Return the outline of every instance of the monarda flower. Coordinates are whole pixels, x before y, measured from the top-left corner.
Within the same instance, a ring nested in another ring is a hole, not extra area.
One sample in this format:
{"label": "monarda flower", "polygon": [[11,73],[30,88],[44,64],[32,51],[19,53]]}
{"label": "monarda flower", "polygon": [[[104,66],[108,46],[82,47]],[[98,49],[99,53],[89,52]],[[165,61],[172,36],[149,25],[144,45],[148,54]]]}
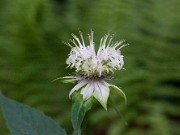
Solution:
{"label": "monarda flower", "polygon": [[101,38],[99,48],[96,52],[95,48],[95,44],[93,40],[93,31],[91,31],[91,34],[87,36],[89,36],[89,44],[85,44],[82,33],[80,31],[80,38],[81,36],[80,40],[76,35],[72,34],[73,39],[69,40],[71,41],[65,43],[72,48],[66,61],[66,64],[67,62],[69,68],[71,68],[75,69],[75,75],[71,76],[66,76],[62,78],[66,80],[67,81],[77,81],[77,84],[72,89],[69,94],[69,98],[76,91],[80,91],[83,97],[84,101],[88,100],[92,96],[99,101],[102,106],[107,110],[107,102],[110,92],[111,89],[115,90],[122,96],[126,99],[126,97],[122,90],[116,86],[108,83],[107,82],[111,77],[115,69],[116,70],[121,70],[123,67],[124,63],[123,59],[123,55],[121,53],[120,49],[125,46],[124,41],[118,41],[114,43],[112,41],[113,37],[111,35],[110,39],[108,34]]}

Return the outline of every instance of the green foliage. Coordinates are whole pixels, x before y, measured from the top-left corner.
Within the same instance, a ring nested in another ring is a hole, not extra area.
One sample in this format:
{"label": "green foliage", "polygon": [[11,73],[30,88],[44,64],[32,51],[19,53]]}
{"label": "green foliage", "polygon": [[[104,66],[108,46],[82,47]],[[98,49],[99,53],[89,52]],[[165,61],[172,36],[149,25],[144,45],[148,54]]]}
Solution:
{"label": "green foliage", "polygon": [[111,92],[115,92],[114,93],[119,95],[124,98],[126,104],[127,101],[127,98],[123,91],[119,88],[116,86],[111,84],[110,87]]}
{"label": "green foliage", "polygon": [[[68,36],[62,36],[63,34],[67,35],[65,30],[63,30],[62,25],[61,17],[52,13],[51,5],[48,1],[44,0],[17,0],[13,1],[5,0],[1,6],[0,10],[0,78],[0,87],[5,90],[2,92],[9,97],[34,107],[44,112],[48,115],[52,117],[57,119],[64,126],[71,127],[70,116],[70,110],[64,102],[66,102],[70,107],[70,102],[67,96],[62,95],[68,95],[68,85],[61,85],[57,82],[50,82],[60,76],[65,76],[66,65],[64,61],[67,55],[68,47],[62,44],[63,38],[68,39]],[[5,124],[2,124],[0,120],[0,125],[3,125],[2,130],[4,130]],[[37,20],[36,16],[41,16],[41,20]],[[61,114],[67,114],[65,115],[59,115]],[[69,121],[65,122],[62,121]]]}
{"label": "green foliage", "polygon": [[76,91],[73,95],[73,102],[71,116],[72,123],[74,131],[73,135],[80,135],[82,134],[81,127],[82,129],[82,124],[85,118],[86,112],[90,110],[92,106],[93,102],[93,98],[88,99],[87,101],[83,101],[83,99],[80,93],[78,92],[77,94]]}
{"label": "green foliage", "polygon": [[[70,115],[70,109],[71,103],[68,98],[68,92],[74,86],[67,84],[62,85],[57,81],[53,83],[51,81],[57,77],[67,75],[72,72],[66,70],[65,60],[70,49],[60,42],[68,40],[72,32],[76,34],[78,32],[78,28],[86,34],[92,28],[95,32],[95,41],[97,42],[107,32],[116,33],[115,39],[125,39],[131,45],[122,49],[126,69],[115,73],[114,78],[111,83],[121,87],[127,96],[127,104],[125,105],[121,98],[112,94],[113,104],[115,111],[110,103],[107,112],[103,110],[100,106],[96,105],[88,118],[86,134],[92,135],[100,134],[117,135],[160,135],[179,135],[180,117],[179,99],[180,95],[179,87],[180,81],[180,55],[179,51],[180,35],[179,0],[140,0],[136,1],[132,0],[77,0],[61,1],[57,2],[48,0],[0,0],[0,86],[4,91],[5,95],[34,107],[53,117],[71,132]],[[0,131],[3,135],[7,134],[4,124],[0,120]]]}
{"label": "green foliage", "polygon": [[2,106],[2,110],[5,118],[7,122],[7,125],[12,135],[53,135],[67,135],[64,129],[60,128],[57,123],[50,118],[30,107],[17,102],[9,99],[4,96],[1,93],[0,96],[0,105]]}

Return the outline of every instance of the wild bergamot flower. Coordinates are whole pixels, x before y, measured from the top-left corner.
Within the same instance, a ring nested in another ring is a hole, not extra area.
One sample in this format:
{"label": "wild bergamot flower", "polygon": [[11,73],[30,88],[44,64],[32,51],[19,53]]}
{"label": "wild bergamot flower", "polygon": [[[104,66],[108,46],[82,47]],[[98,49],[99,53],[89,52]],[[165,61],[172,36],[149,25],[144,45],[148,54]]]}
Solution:
{"label": "wild bergamot flower", "polygon": [[122,90],[116,86],[111,84],[107,83],[107,81],[112,75],[114,70],[121,70],[123,67],[124,63],[123,59],[123,55],[121,53],[120,49],[125,46],[124,41],[118,41],[114,43],[112,41],[113,37],[112,35],[109,39],[109,34],[108,34],[101,38],[99,48],[96,52],[95,49],[95,44],[93,40],[93,31],[91,31],[91,34],[87,36],[89,36],[89,44],[87,45],[85,44],[82,33],[80,31],[80,35],[81,39],[79,39],[76,35],[72,34],[73,39],[69,40],[71,41],[65,43],[72,48],[66,61],[66,64],[67,62],[69,68],[74,68],[76,72],[76,74],[72,76],[66,76],[62,78],[65,79],[69,81],[77,81],[77,86],[76,84],[69,94],[70,98],[74,91],[79,91],[79,89],[81,94],[82,94],[83,98],[84,101],[88,100],[92,96],[99,101],[102,106],[106,109],[107,109],[107,101],[110,93],[110,89],[113,89],[117,91],[122,96],[126,99],[126,97]]}

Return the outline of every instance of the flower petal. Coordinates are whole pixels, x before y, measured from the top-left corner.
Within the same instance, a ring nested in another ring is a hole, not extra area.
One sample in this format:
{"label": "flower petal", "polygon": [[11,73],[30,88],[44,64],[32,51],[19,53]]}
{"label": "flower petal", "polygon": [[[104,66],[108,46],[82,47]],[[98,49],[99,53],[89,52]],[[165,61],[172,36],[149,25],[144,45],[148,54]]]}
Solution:
{"label": "flower petal", "polygon": [[107,102],[109,95],[109,88],[105,82],[103,81],[99,82],[94,82],[94,85],[95,89],[93,95],[101,104],[105,109],[106,111],[107,109]]}
{"label": "flower petal", "polygon": [[87,84],[87,81],[83,80],[81,81],[76,85],[74,87],[70,92],[69,95],[69,99],[71,97],[72,93],[76,91],[77,90],[78,90],[82,87]]}
{"label": "flower petal", "polygon": [[110,84],[107,83],[107,85],[111,88],[109,89],[113,88],[111,89],[116,91],[115,92],[124,98],[126,104],[127,100],[125,93],[118,87],[114,85]]}
{"label": "flower petal", "polygon": [[92,96],[93,94],[94,88],[94,84],[91,82],[90,82],[85,86],[87,87],[84,87],[81,91],[82,96],[83,94],[83,99],[86,100]]}

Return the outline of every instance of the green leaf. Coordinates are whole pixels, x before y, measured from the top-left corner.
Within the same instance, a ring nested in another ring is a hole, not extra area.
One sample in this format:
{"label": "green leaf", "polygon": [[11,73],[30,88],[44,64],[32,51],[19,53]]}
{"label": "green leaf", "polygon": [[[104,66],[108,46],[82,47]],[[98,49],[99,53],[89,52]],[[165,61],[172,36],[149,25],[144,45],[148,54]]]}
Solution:
{"label": "green leaf", "polygon": [[7,98],[0,93],[0,105],[1,105],[4,117],[6,120],[8,129],[9,129],[12,135],[67,135],[64,129],[60,127],[59,126],[57,123],[50,118],[46,116],[42,113],[28,106],[17,102]]}
{"label": "green leaf", "polygon": [[127,99],[125,94],[121,89],[114,85],[110,84],[109,85],[110,89],[114,91],[116,93],[123,97],[125,101],[125,103],[127,103]]}
{"label": "green leaf", "polygon": [[75,80],[66,78],[60,77],[55,79],[51,82],[54,82],[60,80],[62,81],[60,82],[67,83],[75,83],[77,81]]}
{"label": "green leaf", "polygon": [[74,135],[81,135],[81,124],[84,116],[83,115],[82,106],[83,108],[83,101],[81,97],[80,96],[76,96],[75,102],[74,102],[72,107],[71,118],[74,131]]}
{"label": "green leaf", "polygon": [[73,95],[73,97],[74,103],[73,103],[71,115],[72,123],[74,131],[73,135],[81,135],[81,126],[85,116],[86,112],[91,109],[92,105],[92,102],[93,98],[88,99],[87,101],[83,101],[82,95],[78,92],[75,92]]}
{"label": "green leaf", "polygon": [[52,81],[53,82],[60,80],[62,81],[60,82],[67,83],[74,83],[78,81],[74,78],[77,78],[73,76],[64,76],[66,77],[61,77],[57,78]]}

